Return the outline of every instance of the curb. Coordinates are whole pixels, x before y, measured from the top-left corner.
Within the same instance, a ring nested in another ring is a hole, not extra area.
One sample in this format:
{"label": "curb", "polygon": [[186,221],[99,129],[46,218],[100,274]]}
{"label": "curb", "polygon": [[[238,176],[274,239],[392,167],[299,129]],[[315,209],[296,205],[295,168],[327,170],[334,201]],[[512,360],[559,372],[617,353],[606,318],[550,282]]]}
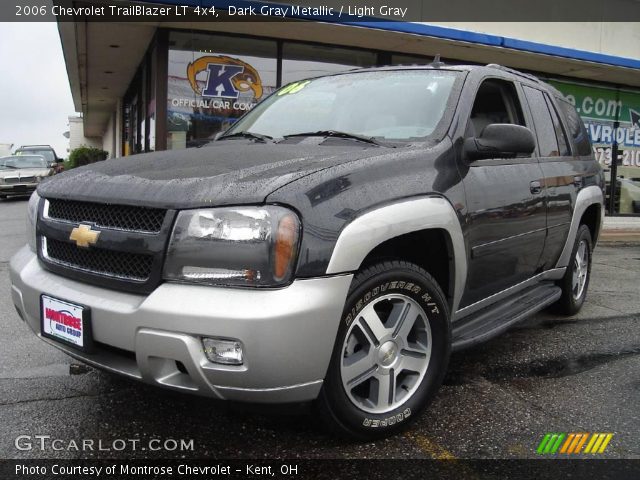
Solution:
{"label": "curb", "polygon": [[634,229],[633,230],[627,229],[613,229],[602,231],[598,240],[598,244],[623,244],[636,245],[640,244],[640,230]]}

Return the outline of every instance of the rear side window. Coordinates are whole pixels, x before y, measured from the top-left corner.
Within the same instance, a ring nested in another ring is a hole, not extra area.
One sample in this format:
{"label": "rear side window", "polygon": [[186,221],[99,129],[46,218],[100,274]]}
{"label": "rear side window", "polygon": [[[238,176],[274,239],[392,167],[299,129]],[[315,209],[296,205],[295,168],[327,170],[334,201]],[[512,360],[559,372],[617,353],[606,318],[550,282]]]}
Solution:
{"label": "rear side window", "polygon": [[560,155],[558,143],[555,131],[549,110],[547,107],[543,92],[526,86],[522,86],[529,104],[533,119],[538,140],[540,157],[552,157]]}
{"label": "rear side window", "polygon": [[552,119],[555,132],[558,143],[559,148],[559,152],[561,156],[570,156],[571,152],[569,146],[567,137],[557,112],[549,96],[545,94],[544,96]]}
{"label": "rear side window", "polygon": [[564,100],[560,100],[558,103],[561,110],[565,117],[568,131],[574,145],[574,151],[580,156],[590,155],[592,152],[590,143],[587,132],[581,119],[573,106]]}

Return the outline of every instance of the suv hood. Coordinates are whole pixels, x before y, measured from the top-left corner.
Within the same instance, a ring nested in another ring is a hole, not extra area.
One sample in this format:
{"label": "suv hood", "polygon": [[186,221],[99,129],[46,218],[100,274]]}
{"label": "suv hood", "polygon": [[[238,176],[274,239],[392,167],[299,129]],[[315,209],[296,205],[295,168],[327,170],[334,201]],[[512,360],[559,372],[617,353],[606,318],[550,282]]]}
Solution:
{"label": "suv hood", "polygon": [[381,155],[390,152],[389,148],[363,144],[346,140],[314,138],[297,139],[295,144],[258,143],[242,139],[228,140],[206,147],[174,151],[157,152],[104,161],[59,174],[39,186],[38,193],[44,197],[108,203],[128,204],[177,209],[230,204],[262,203],[270,193],[289,183],[319,170],[354,160]]}

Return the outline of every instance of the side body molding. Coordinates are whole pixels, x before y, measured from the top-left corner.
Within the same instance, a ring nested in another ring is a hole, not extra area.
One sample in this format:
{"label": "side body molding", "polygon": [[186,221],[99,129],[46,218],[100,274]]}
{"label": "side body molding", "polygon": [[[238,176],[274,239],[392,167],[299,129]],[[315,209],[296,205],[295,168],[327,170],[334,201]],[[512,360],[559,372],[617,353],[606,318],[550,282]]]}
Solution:
{"label": "side body molding", "polygon": [[[602,228],[604,218],[603,193],[600,187],[593,185],[580,190],[577,196],[575,207],[573,213],[569,232],[564,246],[555,268],[567,267],[569,265],[570,257],[574,244],[581,218],[588,207],[594,204],[601,204],[599,228]],[[594,242],[599,235],[599,230],[595,235]]]}
{"label": "side body molding", "polygon": [[464,240],[458,216],[449,202],[442,197],[432,196],[406,199],[390,205],[383,206],[362,215],[346,226],[341,233],[334,248],[326,273],[331,274],[356,271],[370,251],[385,241],[409,233],[427,229],[443,229],[448,233],[453,247],[454,263],[454,286],[452,312],[457,311],[466,280],[467,268]]}

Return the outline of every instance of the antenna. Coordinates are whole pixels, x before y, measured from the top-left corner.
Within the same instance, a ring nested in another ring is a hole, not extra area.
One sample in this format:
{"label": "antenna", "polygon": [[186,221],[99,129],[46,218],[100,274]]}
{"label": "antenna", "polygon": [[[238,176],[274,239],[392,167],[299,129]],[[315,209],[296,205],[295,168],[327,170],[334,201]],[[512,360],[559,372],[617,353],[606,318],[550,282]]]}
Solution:
{"label": "antenna", "polygon": [[445,65],[443,61],[442,63],[440,60],[441,57],[440,54],[436,54],[433,60],[429,65],[430,66],[434,68],[439,68],[444,66]]}

